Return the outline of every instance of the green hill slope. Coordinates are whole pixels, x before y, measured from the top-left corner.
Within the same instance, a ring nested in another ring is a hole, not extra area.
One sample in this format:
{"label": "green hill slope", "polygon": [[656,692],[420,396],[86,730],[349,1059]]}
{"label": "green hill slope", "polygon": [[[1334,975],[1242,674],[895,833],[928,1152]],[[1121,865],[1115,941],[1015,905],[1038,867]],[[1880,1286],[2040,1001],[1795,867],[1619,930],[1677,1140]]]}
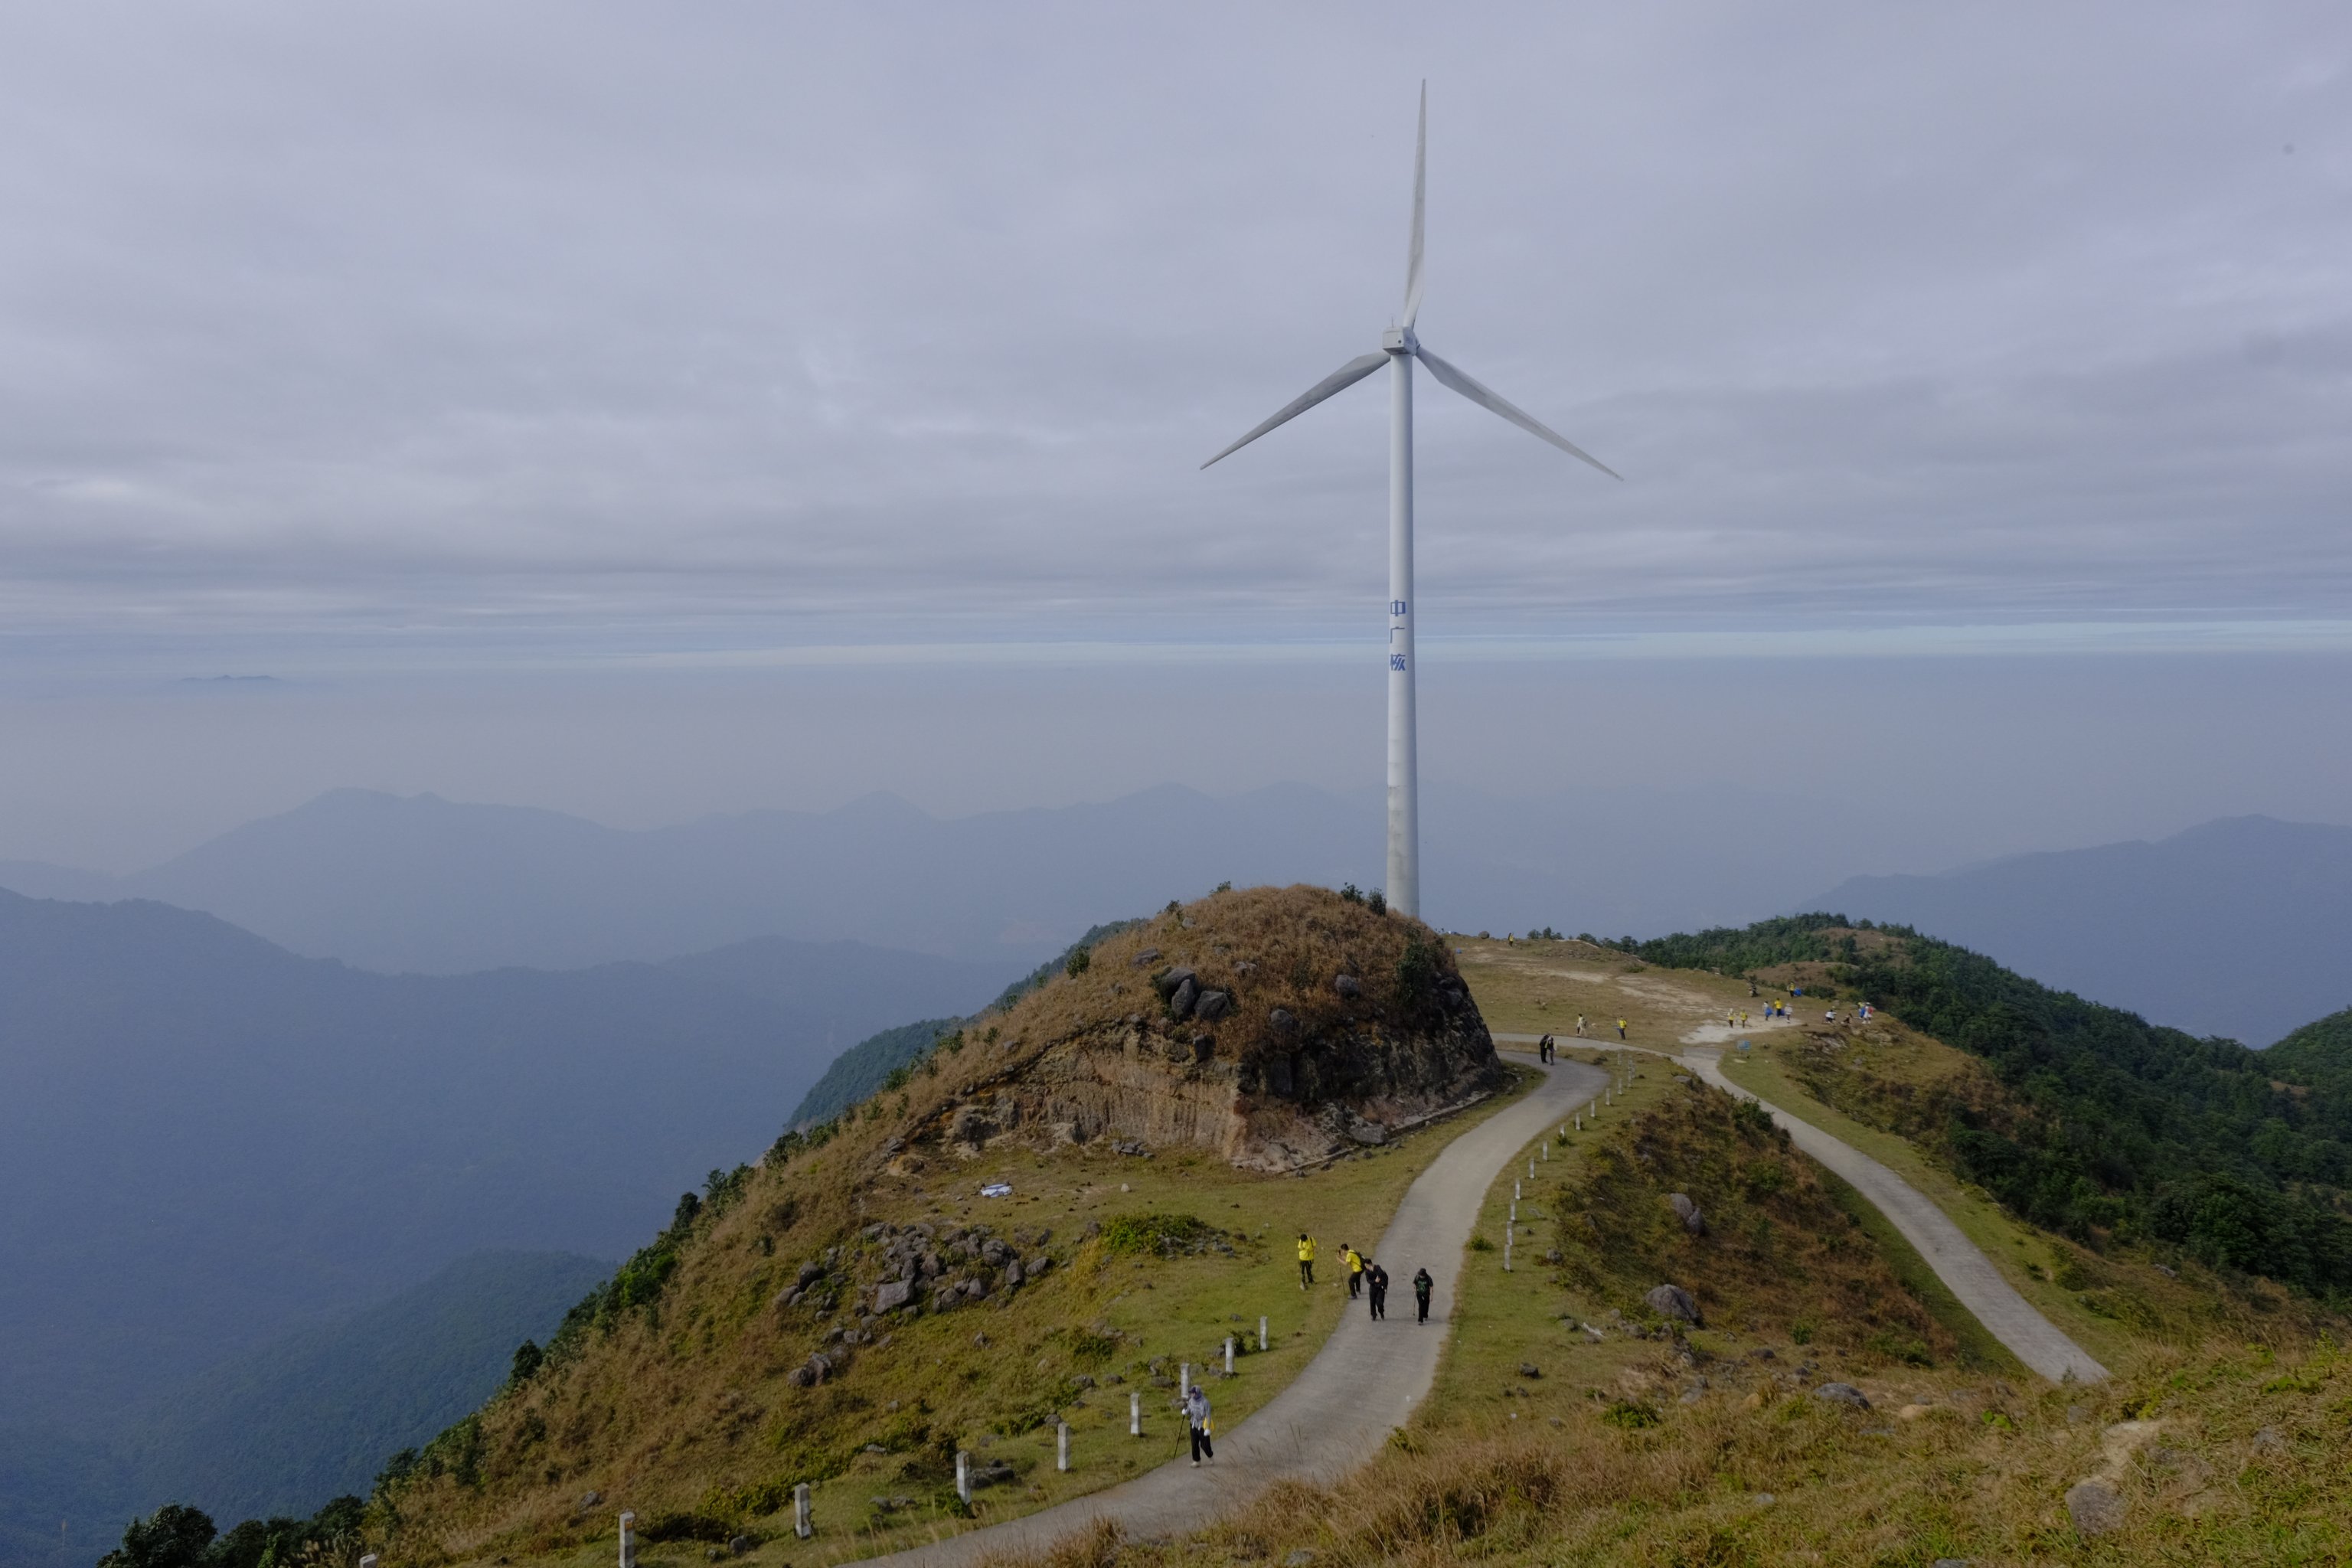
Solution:
{"label": "green hill slope", "polygon": [[2298,1027],[2263,1053],[2262,1061],[2273,1072],[2293,1082],[2320,1090],[2337,1102],[2352,1104],[2352,1007]]}
{"label": "green hill slope", "polygon": [[506,1379],[519,1342],[551,1333],[568,1307],[609,1273],[610,1263],[569,1253],[485,1252],[463,1258],[411,1289],[340,1320],[299,1331],[202,1374],[130,1424],[143,1439],[129,1445],[131,1468],[146,1497],[201,1497],[227,1518],[308,1513],[339,1493],[364,1493],[389,1453],[423,1443],[489,1394]]}
{"label": "green hill slope", "polygon": [[1805,983],[1819,995],[1869,1000],[1911,1026],[1984,1061],[2007,1093],[2007,1104],[1944,1098],[1881,1106],[1891,1130],[1927,1141],[1958,1171],[2032,1223],[2080,1239],[2099,1237],[2173,1247],[2211,1266],[2266,1276],[2330,1300],[2352,1291],[2352,1225],[2344,1213],[2352,1179],[2352,1078],[2321,1037],[2260,1053],[2232,1041],[2196,1037],[2032,982],[1972,952],[1900,927],[1851,927],[1842,915],[1814,914],[1639,943],[1633,951],[1647,962]]}
{"label": "green hill slope", "polygon": [[799,1127],[827,1121],[884,1088],[894,1072],[916,1062],[943,1037],[953,1032],[963,1020],[936,1017],[881,1031],[856,1044],[834,1061],[792,1112],[787,1124]]}
{"label": "green hill slope", "polygon": [[[125,1520],[174,1499],[200,1499],[222,1518],[308,1515],[339,1494],[365,1493],[387,1454],[424,1442],[494,1391],[507,1377],[518,1342],[551,1333],[569,1304],[610,1270],[607,1263],[569,1253],[486,1252],[461,1258],[418,1285],[362,1310],[293,1331],[207,1370],[123,1413],[112,1443],[0,1424],[0,1562],[11,1568],[85,1568],[118,1539]],[[224,1559],[219,1568],[249,1568]]]}

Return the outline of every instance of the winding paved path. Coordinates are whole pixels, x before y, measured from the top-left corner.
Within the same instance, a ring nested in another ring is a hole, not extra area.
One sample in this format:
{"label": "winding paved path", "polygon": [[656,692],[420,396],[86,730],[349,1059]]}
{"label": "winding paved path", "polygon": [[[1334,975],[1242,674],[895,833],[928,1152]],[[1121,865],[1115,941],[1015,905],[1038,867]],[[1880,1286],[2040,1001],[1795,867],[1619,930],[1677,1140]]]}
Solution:
{"label": "winding paved path", "polygon": [[1717,1054],[1692,1051],[1674,1058],[1705,1081],[1765,1109],[1801,1151],[1853,1185],[1887,1217],[1960,1301],[2004,1345],[2037,1373],[2054,1382],[2103,1380],[2108,1371],[2028,1302],[1941,1209],[1885,1165],[1822,1130],[1779,1109],[1723,1077]]}
{"label": "winding paved path", "polygon": [[[1373,1256],[1389,1267],[1402,1307],[1397,1316],[1376,1323],[1361,1310],[1349,1310],[1314,1360],[1274,1400],[1217,1439],[1217,1458],[1198,1468],[1180,1458],[1111,1488],[1020,1518],[866,1562],[937,1568],[961,1568],[988,1555],[1040,1550],[1100,1520],[1116,1520],[1133,1537],[1194,1530],[1251,1500],[1279,1479],[1333,1481],[1370,1458],[1433,1384],[1466,1245],[1487,1191],[1507,1165],[1577,1106],[1599,1094],[1608,1079],[1602,1068],[1567,1061],[1544,1069],[1549,1077],[1524,1098],[1460,1134],[1409,1188]],[[1417,1268],[1427,1268],[1435,1283],[1430,1325],[1415,1324],[1408,1283]]]}

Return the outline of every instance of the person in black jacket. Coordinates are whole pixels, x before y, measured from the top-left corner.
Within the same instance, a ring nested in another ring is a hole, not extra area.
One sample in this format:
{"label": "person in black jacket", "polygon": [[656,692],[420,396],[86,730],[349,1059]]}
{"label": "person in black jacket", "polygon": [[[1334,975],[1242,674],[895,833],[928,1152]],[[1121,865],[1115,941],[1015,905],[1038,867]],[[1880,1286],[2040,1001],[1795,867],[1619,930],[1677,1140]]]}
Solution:
{"label": "person in black jacket", "polygon": [[1371,1319],[1385,1320],[1385,1297],[1391,1281],[1384,1268],[1375,1262],[1368,1262],[1365,1278],[1369,1297],[1369,1311]]}
{"label": "person in black jacket", "polygon": [[1434,1281],[1424,1267],[1417,1271],[1412,1282],[1418,1308],[1417,1322],[1427,1322]]}

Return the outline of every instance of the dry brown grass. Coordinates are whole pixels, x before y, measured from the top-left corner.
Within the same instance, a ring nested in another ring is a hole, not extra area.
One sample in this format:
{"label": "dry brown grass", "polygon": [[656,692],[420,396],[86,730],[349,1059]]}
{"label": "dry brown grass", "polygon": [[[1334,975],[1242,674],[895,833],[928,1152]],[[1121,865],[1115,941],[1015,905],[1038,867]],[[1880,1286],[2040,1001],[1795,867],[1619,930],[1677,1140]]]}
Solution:
{"label": "dry brown grass", "polygon": [[[1950,1331],[1906,1291],[1861,1228],[1822,1185],[1813,1164],[1792,1150],[1784,1132],[1721,1092],[1693,1083],[1680,1086],[1586,1152],[1580,1175],[1560,1194],[1556,1230],[1564,1281],[1585,1298],[1646,1318],[1640,1298],[1653,1286],[1669,1281],[1690,1289],[1708,1321],[1780,1336],[1795,1331],[1822,1347],[1881,1360],[1949,1361],[1957,1346]],[[1667,1198],[1675,1192],[1689,1195],[1703,1210],[1706,1233],[1694,1236],[1680,1222]]]}
{"label": "dry brown grass", "polygon": [[[1669,1409],[1657,1427],[1628,1432],[1571,1409],[1558,1426],[1415,1431],[1414,1452],[1396,1451],[1333,1489],[1283,1486],[1228,1522],[1165,1549],[1128,1548],[1122,1563],[1270,1562],[1306,1547],[1325,1565],[1506,1563],[1647,1564],[1824,1563],[1926,1564],[1942,1556],[2000,1563],[2332,1563],[2352,1552],[2352,1527],[2339,1503],[2352,1379],[2326,1347],[2287,1362],[2220,1344],[2143,1362],[2108,1389],[2012,1396],[1995,1387],[1964,1387],[1910,1419],[1853,1413],[1799,1396],[1753,1405],[1727,1399]],[[2126,1508],[2122,1531],[2098,1541],[2080,1537],[2065,1513],[2063,1492],[2079,1479],[2113,1474]],[[2114,1424],[2139,1417],[2158,1425],[2118,1461]]]}
{"label": "dry brown grass", "polygon": [[[1219,1024],[1185,1027],[1213,1037],[1216,1058],[1241,1061],[1265,1050],[1293,1048],[1267,1023],[1275,1008],[1285,1008],[1299,1020],[1301,1037],[1343,1033],[1373,1023],[1402,1023],[1411,1001],[1397,995],[1396,973],[1409,942],[1421,942],[1443,974],[1457,973],[1443,939],[1417,921],[1377,912],[1323,889],[1297,886],[1228,890],[1155,916],[1141,928],[1109,937],[1093,951],[1091,967],[1076,977],[1058,976],[1018,1004],[997,1026],[1002,1035],[992,1047],[1008,1067],[1054,1047],[1120,1026],[1129,1016],[1153,1019],[1162,1010],[1150,976],[1180,963],[1195,971],[1203,987],[1228,991],[1237,999],[1236,1011]],[[1340,973],[1356,976],[1367,988],[1364,1002],[1352,1005],[1333,988]],[[967,1091],[988,1075],[967,1068],[958,1082],[953,1068],[937,1089]],[[1160,955],[1144,965],[1135,961],[1148,948]]]}
{"label": "dry brown grass", "polygon": [[[1271,1309],[1279,1343],[1221,1404],[1237,1417],[1303,1364],[1336,1307],[1298,1295],[1287,1258],[1247,1237],[1304,1221],[1360,1223],[1373,1235],[1412,1175],[1451,1134],[1443,1129],[1299,1181],[1232,1170],[1210,1156],[1167,1150],[1151,1163],[1128,1160],[1098,1146],[1046,1148],[1010,1140],[974,1160],[891,1158],[887,1145],[1062,1044],[1160,1010],[1150,974],[1180,962],[1245,1005],[1205,1029],[1221,1057],[1258,1049],[1271,1008],[1287,1006],[1312,1033],[1404,1026],[1393,979],[1409,941],[1423,940],[1444,973],[1453,966],[1426,929],[1311,888],[1215,894],[1102,942],[1085,973],[1055,978],[933,1058],[903,1086],[845,1118],[822,1146],[780,1151],[748,1173],[737,1202],[698,1221],[662,1295],[480,1411],[479,1482],[420,1475],[403,1490],[390,1562],[397,1567],[501,1556],[570,1562],[611,1532],[614,1505],[751,1522],[784,1502],[792,1480],[817,1480],[829,1530],[815,1562],[856,1551],[866,1492],[910,1493],[931,1518],[960,1445],[1020,1458],[1024,1486],[984,1496],[988,1511],[1037,1505],[1052,1489],[1097,1487],[1158,1458],[1156,1446],[1125,1444],[1125,1390],[1086,1411],[1087,1473],[1061,1479],[1036,1470],[1034,1438],[991,1435],[991,1425],[1066,1397],[1065,1377],[1116,1370],[1139,1352],[1205,1359],[1215,1341]],[[972,1309],[897,1326],[891,1348],[857,1350],[847,1374],[809,1390],[787,1385],[830,1321],[772,1304],[803,1260],[835,1246],[856,1255],[866,1223],[922,1217],[947,1223],[991,1222],[1000,1234],[1058,1226],[1064,1267],[1022,1294],[1019,1311]],[[1152,1205],[1193,1214],[1236,1233],[1240,1256],[1117,1267],[1073,1239],[1087,1218]],[[1126,1333],[1108,1363],[1076,1349],[1072,1331],[1097,1323]],[[979,1180],[1000,1173],[1019,1184],[1015,1199],[973,1207]],[[1358,975],[1368,994],[1351,1005],[1330,984],[1340,972]],[[583,1511],[578,1499],[593,1487],[615,1502]]]}

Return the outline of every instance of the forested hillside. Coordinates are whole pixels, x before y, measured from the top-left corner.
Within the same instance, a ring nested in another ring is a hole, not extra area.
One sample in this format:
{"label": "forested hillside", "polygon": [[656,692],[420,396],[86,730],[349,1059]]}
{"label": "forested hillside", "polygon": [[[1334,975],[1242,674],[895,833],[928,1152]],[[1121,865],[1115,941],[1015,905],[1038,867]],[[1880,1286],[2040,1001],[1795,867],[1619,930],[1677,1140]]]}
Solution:
{"label": "forested hillside", "polygon": [[1948,1100],[1929,1136],[1958,1170],[2029,1221],[2079,1237],[2167,1243],[2216,1266],[2262,1274],[2332,1300],[2352,1290],[2352,1227],[2345,1217],[2346,1187],[2352,1184],[2352,1080],[2323,1040],[2263,1053],[2225,1039],[2202,1039],[2032,982],[1981,955],[1904,928],[1850,924],[1843,915],[1815,913],[1638,943],[1632,950],[1649,963],[1738,974],[1775,969],[1826,997],[1867,999],[1914,1027],[1984,1059],[2021,1111]]}

